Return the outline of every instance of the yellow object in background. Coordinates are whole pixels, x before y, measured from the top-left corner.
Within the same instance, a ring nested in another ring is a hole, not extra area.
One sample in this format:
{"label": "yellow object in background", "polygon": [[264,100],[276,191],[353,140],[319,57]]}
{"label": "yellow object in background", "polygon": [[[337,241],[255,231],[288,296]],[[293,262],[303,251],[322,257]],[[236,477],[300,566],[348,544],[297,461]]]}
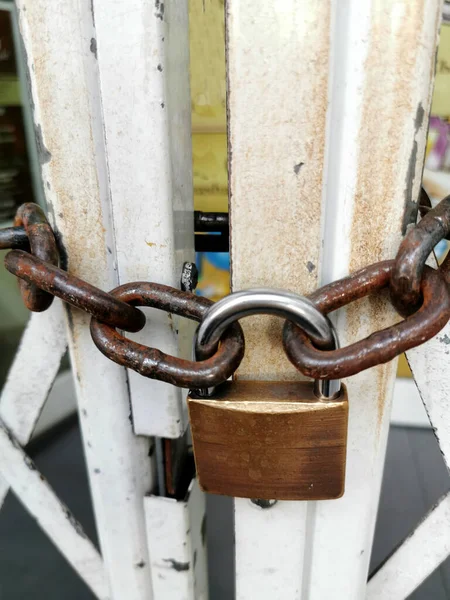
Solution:
{"label": "yellow object in background", "polygon": [[440,37],[436,65],[436,76],[431,111],[432,115],[441,117],[445,119],[450,118],[450,29],[450,25],[443,23],[440,33]]}
{"label": "yellow object in background", "polygon": [[[224,0],[190,0],[190,51],[193,159],[194,203],[195,210],[218,212],[228,212],[227,142],[226,129],[226,94],[224,4]],[[210,253],[198,253],[197,264],[200,275],[196,293],[217,300],[230,292],[230,279],[228,258],[226,254]]]}
{"label": "yellow object in background", "polygon": [[196,210],[218,212],[228,212],[228,188],[227,165],[227,141],[225,133],[194,134],[192,139],[193,149],[194,206]]}
{"label": "yellow object in background", "polygon": [[191,81],[192,127],[194,133],[226,133],[226,98],[224,0],[190,0],[190,61]]}
{"label": "yellow object in background", "polygon": [[399,358],[399,360],[397,372],[397,376],[400,377],[411,377],[412,375],[408,363],[404,354],[402,354]]}
{"label": "yellow object in background", "polygon": [[193,147],[194,205],[196,210],[228,212],[227,142],[226,131],[226,102],[224,0],[190,0],[190,59]]}

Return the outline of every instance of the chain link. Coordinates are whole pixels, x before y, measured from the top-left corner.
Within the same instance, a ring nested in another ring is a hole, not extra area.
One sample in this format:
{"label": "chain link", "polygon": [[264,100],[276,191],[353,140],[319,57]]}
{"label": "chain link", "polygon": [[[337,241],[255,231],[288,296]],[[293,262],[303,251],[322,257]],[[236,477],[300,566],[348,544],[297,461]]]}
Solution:
{"label": "chain link", "polygon": [[[446,281],[441,273],[428,267],[424,268],[421,288],[424,300],[418,311],[399,323],[377,332],[362,340],[340,349],[325,351],[316,349],[306,334],[292,323],[287,321],[284,326],[283,337],[284,348],[291,362],[306,375],[319,379],[340,378],[351,376],[376,365],[387,362],[404,352],[425,342],[438,333],[445,325],[450,317],[450,300]],[[322,287],[309,297],[318,309],[326,313],[333,311],[388,286],[392,280],[392,274],[395,268],[395,260],[380,262],[365,268],[346,278]]]}
{"label": "chain link", "polygon": [[[22,296],[30,310],[46,310],[55,296],[92,315],[91,334],[96,346],[109,358],[148,377],[159,379],[180,387],[203,388],[218,385],[234,373],[243,359],[245,344],[240,324],[235,323],[225,330],[218,346],[210,347],[193,362],[171,356],[128,339],[115,329],[137,332],[145,325],[145,315],[135,306],[150,306],[200,322],[214,303],[191,293],[154,283],[139,282],[123,285],[107,293],[59,268],[55,238],[42,210],[36,204],[28,203],[19,208],[14,227],[0,230],[0,248],[12,248],[5,258],[6,269],[20,278]],[[348,277],[323,287],[308,297],[315,307],[325,314],[389,286],[392,303],[406,319],[345,348],[331,350],[317,349],[305,332],[289,320],[284,323],[283,340],[285,351],[292,363],[305,374],[318,379],[336,379],[352,375],[378,364],[386,362],[405,351],[423,343],[438,333],[450,319],[450,298],[448,288],[450,280],[450,258],[446,259],[438,271],[425,266],[426,259],[437,243],[450,234],[450,195],[433,209],[425,205],[421,208],[422,220],[407,233],[394,260],[373,264]],[[227,216],[203,215],[196,213],[196,222],[203,231],[226,229]]]}
{"label": "chain link", "polygon": [[[218,347],[208,349],[209,351],[203,354],[200,361],[190,361],[168,355],[154,348],[150,348],[126,338],[109,325],[95,319],[91,320],[91,335],[98,349],[106,356],[115,362],[132,369],[147,377],[161,380],[180,387],[189,388],[214,387],[229,378],[238,367],[244,356],[245,343],[243,333],[239,324],[234,324],[226,330]],[[208,299],[164,285],[153,283],[137,282],[123,285],[110,292],[114,298],[135,305],[152,307],[196,321],[200,322],[207,311],[214,303]]]}
{"label": "chain link", "polygon": [[[59,261],[59,257],[54,235],[45,215],[42,210],[38,205],[31,203],[26,203],[18,209],[14,222],[15,227],[24,227],[32,255],[53,265],[57,265]],[[43,290],[32,281],[28,281],[20,280],[19,284],[23,301],[27,308],[32,311],[39,312],[43,311],[50,307],[53,301],[53,295]]]}
{"label": "chain link", "polygon": [[421,303],[421,283],[425,262],[435,246],[450,234],[450,195],[441,201],[434,209],[429,210],[415,227],[411,228],[400,244],[390,282],[390,291],[392,303],[399,313],[404,316],[412,314],[417,311]]}
{"label": "chain link", "polygon": [[99,319],[116,327],[133,332],[141,330],[145,324],[145,315],[136,308],[117,299],[105,292],[55,266],[21,250],[12,250],[5,256],[5,265],[8,271],[28,283],[35,285],[52,295],[60,298],[69,304],[86,312]]}

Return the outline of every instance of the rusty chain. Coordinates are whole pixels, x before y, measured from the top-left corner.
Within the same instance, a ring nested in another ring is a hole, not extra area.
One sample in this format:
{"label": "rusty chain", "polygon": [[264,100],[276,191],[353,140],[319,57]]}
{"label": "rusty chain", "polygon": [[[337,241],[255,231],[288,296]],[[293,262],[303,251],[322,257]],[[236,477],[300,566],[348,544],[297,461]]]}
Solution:
{"label": "rusty chain", "polygon": [[[5,258],[6,268],[19,278],[24,301],[30,310],[41,311],[49,307],[54,295],[91,315],[91,335],[98,349],[110,359],[147,377],[159,379],[180,387],[211,387],[223,382],[237,369],[244,355],[245,342],[241,326],[236,322],[224,333],[218,346],[190,361],[174,357],[126,338],[117,329],[135,333],[144,327],[146,317],[136,306],[149,306],[200,322],[212,303],[208,300],[188,292],[155,283],[139,282],[125,284],[107,293],[65,271],[58,266],[58,252],[53,232],[42,210],[36,204],[28,203],[19,208],[13,227],[0,230],[0,249],[12,249]],[[405,319],[347,347],[334,350],[318,349],[298,326],[286,320],[283,332],[283,343],[288,358],[303,373],[317,379],[343,378],[388,361],[407,350],[423,343],[438,333],[450,319],[450,257],[436,270],[424,265],[435,245],[450,234],[450,195],[432,209],[426,196],[422,194],[423,204],[420,208],[423,220],[409,230],[402,242],[395,260],[385,261],[371,265],[345,278],[318,289],[308,297],[321,312],[328,313],[389,286],[391,302]],[[227,217],[195,213],[200,230],[226,229]]]}

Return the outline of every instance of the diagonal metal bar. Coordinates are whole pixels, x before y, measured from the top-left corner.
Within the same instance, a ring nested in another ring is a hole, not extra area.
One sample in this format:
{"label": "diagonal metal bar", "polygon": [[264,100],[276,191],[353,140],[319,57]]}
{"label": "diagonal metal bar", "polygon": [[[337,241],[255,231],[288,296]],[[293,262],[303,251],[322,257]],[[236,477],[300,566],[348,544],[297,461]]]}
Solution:
{"label": "diagonal metal bar", "polygon": [[450,555],[450,493],[447,493],[438,503],[403,543],[389,558],[370,580],[367,589],[366,600],[404,600]]}
{"label": "diagonal metal bar", "polygon": [[[29,441],[58,371],[62,357],[66,349],[67,341],[62,304],[57,300],[47,312],[32,314],[22,337],[21,342],[0,397],[0,417],[5,424],[15,437],[20,445],[25,445]],[[0,508],[9,488],[8,483],[0,476]]]}
{"label": "diagonal metal bar", "polygon": [[0,472],[21,502],[96,596],[100,600],[109,600],[110,597],[106,575],[101,557],[91,542],[86,536],[81,526],[68,509],[57,497],[43,476],[37,470],[33,462],[24,452],[17,441],[0,421]]}
{"label": "diagonal metal bar", "polygon": [[0,397],[0,414],[1,418],[22,446],[26,444],[30,438],[57,373],[61,359],[67,347],[67,340],[62,303],[56,300],[53,306],[47,311],[43,313],[33,313],[22,336],[21,342]]}
{"label": "diagonal metal bar", "polygon": [[449,392],[450,380],[450,322],[442,331],[424,345],[407,352],[406,356],[418,390],[426,410],[447,467],[450,472],[450,421],[448,417],[450,409],[450,396]]}

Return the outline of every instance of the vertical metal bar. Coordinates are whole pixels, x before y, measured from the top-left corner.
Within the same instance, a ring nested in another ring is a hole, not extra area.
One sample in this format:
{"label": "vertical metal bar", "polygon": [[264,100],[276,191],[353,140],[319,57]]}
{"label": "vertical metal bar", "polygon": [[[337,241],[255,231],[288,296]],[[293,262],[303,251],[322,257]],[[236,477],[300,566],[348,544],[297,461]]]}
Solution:
{"label": "vertical metal bar", "polygon": [[[95,0],[92,4],[96,31],[95,56],[98,62],[102,101],[110,199],[112,208],[118,278],[120,283],[143,280],[167,284],[179,288],[183,261],[194,261],[194,244],[191,133],[191,106],[189,88],[189,29],[187,0],[168,2],[133,0],[125,5],[121,0],[113,0],[107,3]],[[180,438],[187,427],[185,391],[159,381],[147,379],[133,371],[128,371],[133,426],[136,434],[172,438]],[[153,309],[145,309],[148,318],[146,327],[132,338],[144,344],[158,347],[169,353],[191,358],[194,324]],[[193,544],[193,530],[184,523],[185,509],[183,502],[165,499],[163,460],[162,445],[157,438],[155,455],[158,471],[158,495],[146,500],[147,520],[149,503],[160,519],[174,511],[168,543],[173,543],[173,550],[187,551]],[[170,590],[174,598],[195,598],[193,558],[189,572],[170,571],[170,561],[164,564],[167,577],[162,581],[161,562],[163,539],[150,528],[154,535],[148,539],[154,596],[161,597]],[[206,549],[200,545],[195,551],[198,565],[206,563]],[[199,490],[195,497],[203,503]]]}
{"label": "vertical metal bar", "polygon": [[[310,0],[303,2],[287,1],[277,4],[269,0],[242,3],[237,0],[229,0],[226,10],[229,150],[232,286],[234,290],[265,285],[306,293],[316,288],[320,274],[322,181],[325,153],[329,48],[330,3]],[[250,598],[297,600],[301,599],[305,542],[307,532],[307,504],[294,502],[260,503],[247,500],[235,500],[237,600]],[[239,377],[250,379],[291,379],[299,377],[284,355],[281,343],[281,320],[267,317],[256,317],[243,321],[246,339],[246,356],[238,372]]]}
{"label": "vertical metal bar", "polygon": [[[116,240],[117,262],[119,282],[146,280],[179,287],[183,260],[194,260],[194,244],[190,118],[188,9],[187,0],[168,2],[132,0],[124,5],[122,0],[106,2],[93,1],[96,32],[95,54],[98,58],[104,117],[110,191]],[[180,389],[161,382],[146,379],[131,370],[129,376],[135,433],[172,438],[181,436],[187,425],[184,396]],[[131,337],[145,344],[161,348],[172,354],[178,354],[185,330],[192,332],[192,327],[166,313],[147,309],[148,323],[142,332]],[[189,344],[183,351],[191,352]]]}
{"label": "vertical metal bar", "polygon": [[[437,0],[426,0],[422,3],[387,0],[328,2],[239,3],[229,0],[227,12],[227,35],[232,282],[234,289],[262,285],[285,287],[302,293],[374,261],[392,256],[414,211],[420,183],[441,5]],[[253,597],[266,598],[360,600],[364,595],[389,422],[390,404],[396,361],[349,379],[350,413],[346,491],[341,501],[311,503],[279,503],[262,510],[249,501],[235,501],[237,600]],[[278,324],[261,317],[245,324],[248,357],[239,371],[240,377],[262,379],[293,378],[281,350]],[[337,323],[343,345],[387,325],[396,316],[379,298],[368,300],[339,313]],[[262,225],[251,227],[256,214]]]}
{"label": "vertical metal bar", "polygon": [[[394,256],[407,224],[414,220],[417,200],[419,194],[431,98],[441,5],[438,0],[426,0],[421,3],[387,0],[350,0],[345,3],[334,1],[331,35],[331,52],[326,171],[324,175],[324,236],[323,283],[328,282],[373,262]],[[357,600],[364,597],[389,427],[391,401],[397,361],[368,370],[347,380],[350,408],[345,497],[333,503],[319,502],[310,507],[310,528],[308,580],[304,595],[310,600],[320,600],[331,595],[337,600]],[[346,344],[387,326],[399,317],[382,299],[378,297],[368,299],[337,313],[337,325],[342,345]]]}
{"label": "vertical metal bar", "polygon": [[[34,121],[40,154],[41,172],[47,201],[69,271],[104,289],[110,289],[117,284],[113,254],[115,242],[110,217],[108,178],[103,135],[103,126],[95,49],[96,45],[91,0],[60,0],[56,6],[43,0],[18,0],[21,33],[27,57],[29,78],[34,104]],[[67,315],[69,328],[69,345],[73,368],[76,376],[79,413],[101,548],[112,596],[116,600],[148,600],[153,598],[145,530],[143,498],[153,488],[148,439],[135,437],[130,420],[129,396],[125,370],[107,360],[95,348],[89,335],[89,317],[69,308]]]}
{"label": "vertical metal bar", "polygon": [[174,499],[151,496],[145,499],[145,507],[148,539],[151,550],[151,563],[154,585],[154,600],[208,600],[208,587],[206,553],[205,498],[194,479],[185,499],[178,501]]}

